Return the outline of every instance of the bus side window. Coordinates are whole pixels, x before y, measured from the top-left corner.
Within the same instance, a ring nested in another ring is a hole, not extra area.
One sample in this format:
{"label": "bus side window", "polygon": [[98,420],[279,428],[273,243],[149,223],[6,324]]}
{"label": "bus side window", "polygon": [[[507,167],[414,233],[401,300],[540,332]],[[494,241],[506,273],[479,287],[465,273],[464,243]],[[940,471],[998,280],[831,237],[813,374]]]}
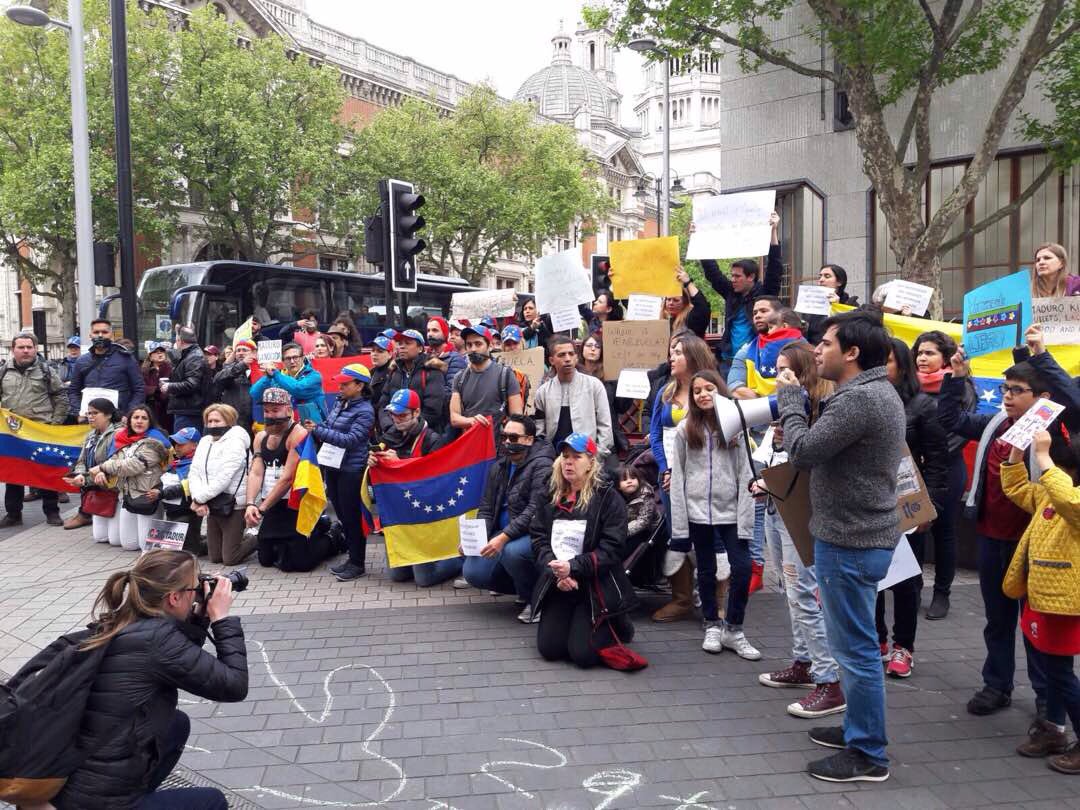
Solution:
{"label": "bus side window", "polygon": [[321,280],[317,281],[290,276],[287,268],[282,268],[282,272],[267,272],[264,284],[268,290],[266,307],[274,320],[286,323],[295,322],[304,310],[313,309],[318,313],[320,322],[326,320],[327,312],[325,286]]}
{"label": "bus side window", "polygon": [[241,322],[239,300],[231,298],[212,298],[207,301],[205,312],[205,327],[202,332],[206,341],[203,345],[215,345],[219,347],[232,342],[233,334]]}

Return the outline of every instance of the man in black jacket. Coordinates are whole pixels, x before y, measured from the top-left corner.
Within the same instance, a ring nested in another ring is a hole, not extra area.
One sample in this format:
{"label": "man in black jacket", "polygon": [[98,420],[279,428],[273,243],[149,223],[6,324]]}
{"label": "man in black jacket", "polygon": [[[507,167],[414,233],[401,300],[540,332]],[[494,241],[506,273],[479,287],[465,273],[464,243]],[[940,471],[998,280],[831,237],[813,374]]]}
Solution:
{"label": "man in black jacket", "polygon": [[210,370],[202,350],[198,345],[194,330],[189,325],[178,328],[174,355],[176,360],[168,384],[161,383],[160,387],[168,398],[167,411],[173,418],[173,425],[175,432],[187,427],[202,428],[202,411],[205,406]]}
{"label": "man in black jacket", "polygon": [[718,263],[714,260],[702,260],[701,265],[706,278],[717,293],[723,297],[725,304],[725,328],[717,350],[717,355],[722,377],[726,377],[735,353],[753,337],[752,310],[754,300],[761,295],[779,296],[784,270],[781,258],[778,229],[780,220],[779,215],[773,212],[769,220],[772,229],[770,246],[764,279],[759,279],[760,272],[758,264],[754,259],[741,259],[731,263],[730,278],[721,273]]}
{"label": "man in black jacket", "polygon": [[526,604],[517,618],[525,624],[539,621],[539,612],[534,616],[529,601],[539,573],[537,569],[529,532],[529,526],[538,504],[549,495],[548,485],[555,456],[554,447],[547,441],[536,442],[537,426],[531,417],[516,414],[508,415],[501,434],[503,452],[497,462],[490,468],[479,508],[478,517],[486,521],[489,543],[480,550],[480,556],[466,557],[463,572],[466,581],[475,587],[515,595]]}
{"label": "man in black jacket", "polygon": [[249,339],[237,341],[231,361],[213,376],[212,401],[231,405],[236,409],[238,416],[237,423],[247,429],[251,429],[253,405],[250,393],[251,383],[251,370],[257,355],[256,343]]}
{"label": "man in black jacket", "polygon": [[442,433],[446,431],[448,415],[445,376],[442,362],[434,358],[429,359],[421,354],[427,339],[417,331],[412,329],[396,334],[397,354],[393,361],[376,408],[376,415],[382,432],[393,426],[389,414],[385,409],[395,392],[402,389],[410,389],[416,392],[420,399],[423,416],[432,430]]}
{"label": "man in black jacket", "polygon": [[[80,414],[83,388],[102,388],[117,391],[117,409],[125,414],[129,408],[145,403],[145,387],[143,378],[137,362],[130,352],[112,340],[113,334],[111,323],[104,319],[94,319],[91,324],[91,351],[81,356],[76,362],[67,392],[69,401],[69,413],[75,415]],[[85,421],[85,417],[79,417],[80,421]]]}

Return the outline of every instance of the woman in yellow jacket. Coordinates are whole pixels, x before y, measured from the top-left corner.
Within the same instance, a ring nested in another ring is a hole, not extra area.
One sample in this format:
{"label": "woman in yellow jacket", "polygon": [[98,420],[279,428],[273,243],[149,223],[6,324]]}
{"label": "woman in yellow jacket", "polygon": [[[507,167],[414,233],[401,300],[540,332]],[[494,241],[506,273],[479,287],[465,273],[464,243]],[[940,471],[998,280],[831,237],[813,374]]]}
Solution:
{"label": "woman in yellow jacket", "polygon": [[[1037,719],[1029,731],[1029,738],[1016,749],[1023,757],[1049,757],[1048,767],[1065,774],[1080,774],[1080,683],[1073,669],[1073,657],[1080,653],[1080,476],[1080,434],[1052,443],[1050,434],[1042,430],[1033,437],[1032,452],[1039,469],[1044,470],[1036,483],[1029,480],[1023,451],[1013,448],[1007,463],[1001,466],[1001,485],[1007,497],[1033,516],[1019,543],[1003,582],[1003,591],[1011,598],[1024,599],[1021,618],[1022,630],[1042,661],[1047,681],[1046,719]],[[1065,729],[1066,717],[1071,722],[1079,740],[1069,745]]]}

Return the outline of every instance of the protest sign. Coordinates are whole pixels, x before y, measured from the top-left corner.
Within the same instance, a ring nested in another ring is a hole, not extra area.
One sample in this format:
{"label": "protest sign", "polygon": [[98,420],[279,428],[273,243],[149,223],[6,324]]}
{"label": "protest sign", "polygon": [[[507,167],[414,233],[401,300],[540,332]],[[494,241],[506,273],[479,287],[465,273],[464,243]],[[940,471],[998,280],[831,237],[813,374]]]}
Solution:
{"label": "protest sign", "polygon": [[796,312],[813,315],[831,315],[831,304],[829,297],[832,290],[827,287],[816,285],[799,285],[798,290],[797,300],[794,308]]}
{"label": "protest sign", "polygon": [[648,398],[651,388],[647,370],[641,369],[624,368],[619,375],[616,391],[616,397],[637,400],[644,400]]}
{"label": "protest sign", "polygon": [[143,539],[148,547],[175,550],[183,550],[188,524],[183,522],[177,522],[154,519],[150,521],[147,536]]}
{"label": "protest sign", "polygon": [[520,371],[529,379],[530,386],[529,401],[526,405],[530,411],[532,407],[532,399],[543,379],[545,372],[545,347],[539,347],[510,352],[501,352],[495,355],[497,362]]}
{"label": "protest sign", "polygon": [[488,542],[486,524],[484,519],[472,518],[462,515],[459,519],[459,542],[462,552],[466,556],[480,556],[480,550],[486,546]]}
{"label": "protest sign", "polygon": [[515,312],[516,302],[516,292],[512,289],[499,289],[497,290],[484,290],[471,292],[455,293],[451,295],[451,310],[450,319],[455,320],[467,320],[471,322],[477,322],[486,316],[491,316],[497,318],[512,316]]}
{"label": "protest sign", "polygon": [[[788,462],[762,470],[762,476],[800,557],[806,567],[813,564],[813,540],[809,526],[812,513],[809,491],[809,473],[795,468]],[[937,513],[923,480],[906,445],[897,472],[897,500],[898,534],[906,533],[936,518]]]}
{"label": "protest sign", "polygon": [[905,306],[910,308],[910,315],[921,316],[926,313],[934,291],[931,287],[900,279],[896,279],[891,282],[883,304],[887,308],[898,311],[903,310]]}
{"label": "protest sign", "polygon": [[1045,398],[1041,398],[1001,436],[1001,440],[1021,450],[1025,450],[1030,446],[1036,432],[1047,430],[1049,426],[1066,407]]}
{"label": "protest sign", "polygon": [[1070,345],[1080,344],[1080,296],[1068,296],[1070,297],[1038,298],[1032,300],[1033,322],[1042,326],[1046,345]]}
{"label": "protest sign", "polygon": [[581,325],[581,317],[577,307],[570,307],[568,308],[560,308],[550,311],[549,315],[552,325],[553,332],[564,332],[579,328]]}
{"label": "protest sign", "polygon": [[79,412],[79,416],[87,416],[87,406],[92,399],[103,398],[109,400],[114,406],[118,406],[119,394],[118,390],[96,387],[88,387],[83,389]]}
{"label": "protest sign", "polygon": [[894,585],[907,580],[913,577],[921,575],[922,569],[911,547],[908,537],[903,535],[894,550],[890,565],[885,577],[877,583],[877,589],[879,593]]}
{"label": "protest sign", "polygon": [[282,345],[282,340],[268,340],[258,342],[257,347],[257,363],[261,366],[266,364],[277,363],[281,363]]}
{"label": "protest sign", "polygon": [[966,355],[970,358],[1024,344],[1024,333],[1031,322],[1032,304],[1030,289],[1030,273],[1026,268],[1018,272],[983,285],[965,294],[963,306],[963,342]]}
{"label": "protest sign", "polygon": [[650,369],[667,360],[670,329],[668,321],[608,321],[604,327],[604,371],[606,380],[617,380],[623,368]]}
{"label": "protest sign", "polygon": [[582,554],[584,540],[588,521],[582,520],[556,520],[552,522],[551,535],[551,549],[556,558],[561,561],[568,561]]}
{"label": "protest sign", "polygon": [[680,266],[678,237],[662,237],[613,242],[609,244],[612,290],[616,298],[625,298],[634,293],[648,294],[664,297],[674,297],[682,295],[682,286],[675,277],[675,271]]}
{"label": "protest sign", "polygon": [[771,233],[769,218],[775,207],[775,191],[769,190],[695,198],[693,202],[694,231],[690,236],[686,259],[717,259],[762,256],[769,252]]}
{"label": "protest sign", "polygon": [[578,304],[591,304],[593,300],[593,291],[588,273],[582,265],[580,249],[571,249],[541,257],[535,268],[535,302],[540,313],[549,314],[558,309],[576,308]]}
{"label": "protest sign", "polygon": [[630,294],[626,313],[626,320],[659,320],[661,316],[663,297],[641,294]]}

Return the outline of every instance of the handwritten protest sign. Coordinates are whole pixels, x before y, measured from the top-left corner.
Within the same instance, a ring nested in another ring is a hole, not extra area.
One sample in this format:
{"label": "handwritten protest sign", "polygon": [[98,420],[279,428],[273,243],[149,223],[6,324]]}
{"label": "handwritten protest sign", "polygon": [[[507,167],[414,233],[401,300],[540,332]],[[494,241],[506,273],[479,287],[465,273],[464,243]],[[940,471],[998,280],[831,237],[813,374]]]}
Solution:
{"label": "handwritten protest sign", "polygon": [[94,399],[101,398],[109,400],[114,406],[118,406],[119,394],[119,390],[97,387],[88,387],[83,389],[79,413],[80,416],[86,416],[88,404]]}
{"label": "handwritten protest sign", "polygon": [[577,307],[569,307],[567,308],[560,308],[550,311],[549,315],[552,325],[553,332],[564,332],[579,328],[581,325],[581,317]]}
{"label": "handwritten protest sign", "polygon": [[619,376],[616,391],[616,397],[638,400],[643,400],[647,399],[652,387],[648,378],[648,370],[642,369],[623,368]]}
{"label": "handwritten protest sign", "polygon": [[486,546],[488,542],[486,524],[484,519],[472,518],[462,515],[459,519],[459,543],[464,556],[480,556],[480,550]]}
{"label": "handwritten protest sign", "polygon": [[1037,298],[1032,300],[1033,322],[1042,325],[1046,345],[1071,345],[1080,344],[1080,296],[1069,296],[1071,297]]}
{"label": "handwritten protest sign", "polygon": [[282,348],[282,340],[268,340],[257,343],[257,361],[260,366],[270,363],[277,363],[281,362]]}
{"label": "handwritten protest sign", "polygon": [[146,536],[144,540],[148,547],[153,547],[174,550],[182,550],[185,540],[188,524],[183,522],[177,522],[154,519],[150,521]]}
{"label": "handwritten protest sign", "polygon": [[905,306],[910,308],[910,314],[920,317],[926,313],[934,291],[931,287],[900,279],[896,279],[891,282],[883,304],[887,308],[898,311],[903,310]]}
{"label": "handwritten protest sign", "polygon": [[1001,440],[1021,450],[1026,450],[1030,445],[1036,432],[1046,430],[1052,421],[1065,410],[1064,406],[1045,398],[1041,398],[1001,436]]}
{"label": "handwritten protest sign", "polygon": [[767,255],[770,246],[771,228],[769,217],[775,206],[775,190],[766,190],[695,198],[693,202],[695,231],[690,236],[686,259],[717,259]]}
{"label": "handwritten protest sign", "polygon": [[545,349],[539,346],[534,348],[510,352],[502,352],[496,355],[497,361],[504,365],[519,370],[529,379],[530,385],[529,401],[526,406],[531,412],[532,404],[532,398],[542,381],[545,373]]}
{"label": "handwritten protest sign", "polygon": [[556,310],[575,307],[579,304],[590,304],[593,300],[593,292],[589,276],[582,264],[580,250],[572,248],[568,250],[542,257],[537,263],[535,269],[535,299],[538,310],[545,315]]}
{"label": "handwritten protest sign", "polygon": [[663,297],[640,294],[630,294],[626,312],[626,320],[658,320],[661,316]]}
{"label": "handwritten protest sign", "polygon": [[609,244],[612,290],[616,298],[626,298],[633,293],[640,293],[666,297],[680,296],[682,292],[681,285],[675,277],[675,271],[680,266],[678,237],[662,237],[658,238],[617,241]]}
{"label": "handwritten protest sign", "polygon": [[511,316],[515,313],[516,299],[516,292],[512,289],[501,289],[497,290],[484,290],[471,292],[455,293],[451,295],[451,320],[468,320],[473,323],[488,315],[498,318]]}
{"label": "handwritten protest sign", "polygon": [[1032,304],[1030,289],[1030,273],[1026,268],[1018,272],[983,285],[965,294],[963,306],[963,341],[965,352],[969,358],[975,357],[1023,344],[1025,331],[1031,322]]}
{"label": "handwritten protest sign", "polygon": [[823,315],[827,316],[831,314],[831,304],[829,298],[830,288],[817,285],[799,285],[797,299],[794,309],[797,312],[814,315]]}
{"label": "handwritten protest sign", "polygon": [[604,371],[606,380],[618,380],[623,368],[650,369],[667,360],[670,327],[667,320],[657,321],[608,321],[604,328]]}

